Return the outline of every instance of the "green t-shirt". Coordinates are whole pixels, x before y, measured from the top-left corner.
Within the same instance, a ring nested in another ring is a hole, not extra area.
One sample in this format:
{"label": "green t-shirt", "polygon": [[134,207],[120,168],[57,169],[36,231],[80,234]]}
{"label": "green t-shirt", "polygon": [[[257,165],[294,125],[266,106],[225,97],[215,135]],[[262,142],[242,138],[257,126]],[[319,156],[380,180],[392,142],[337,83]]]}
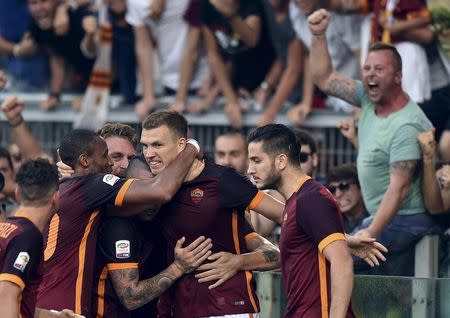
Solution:
{"label": "green t-shirt", "polygon": [[[413,160],[421,160],[422,154],[417,138],[418,134],[431,129],[432,125],[420,108],[410,99],[406,107],[386,117],[378,117],[375,113],[375,106],[368,97],[361,81],[357,81],[356,99],[361,106],[361,110],[358,128],[359,148],[357,162],[358,175],[366,208],[371,215],[375,214],[390,183],[390,164],[400,161]],[[417,169],[407,196],[397,214],[406,215],[425,212],[421,189],[421,176],[422,172]]]}

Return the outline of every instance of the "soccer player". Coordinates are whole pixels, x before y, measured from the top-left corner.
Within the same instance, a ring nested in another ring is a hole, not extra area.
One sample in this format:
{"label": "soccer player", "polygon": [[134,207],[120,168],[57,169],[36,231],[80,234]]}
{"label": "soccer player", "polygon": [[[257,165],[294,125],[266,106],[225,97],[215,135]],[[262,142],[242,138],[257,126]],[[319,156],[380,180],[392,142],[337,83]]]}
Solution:
{"label": "soccer player", "polygon": [[43,256],[43,243],[42,232],[57,207],[58,175],[55,167],[46,161],[39,158],[39,160],[26,162],[18,172],[16,177],[18,187],[16,191],[16,195],[20,203],[19,209],[10,217],[0,224],[0,318],[31,318],[35,316],[35,312],[40,317],[68,317],[73,316],[68,312],[56,314],[42,309],[35,309],[37,290],[40,280],[40,275],[38,269],[39,264]]}
{"label": "soccer player", "polygon": [[[209,266],[201,266],[202,273],[197,277],[193,274],[184,275],[172,286],[169,312],[173,312],[174,317],[204,317],[230,315],[241,315],[245,317],[260,311],[250,270],[257,269],[272,269],[278,267],[278,249],[266,240],[256,234],[245,220],[244,211],[248,207],[261,211],[268,210],[282,213],[283,205],[258,191],[249,180],[231,168],[219,166],[208,162],[196,161],[189,175],[189,181],[185,183],[170,202],[162,207],[159,213],[168,245],[169,260],[173,260],[172,250],[179,238],[185,236],[188,244],[201,235],[212,238],[212,250],[214,254],[209,257]],[[150,114],[143,123],[141,139],[145,159],[152,173],[158,176],[166,170],[184,146],[188,129],[186,119],[181,115],[172,111],[162,111]],[[165,312],[161,311],[162,318]]]}
{"label": "soccer player", "polygon": [[286,201],[280,241],[282,275],[287,297],[286,318],[295,317],[321,318],[326,317],[355,317],[349,305],[353,283],[353,265],[351,256],[347,247],[341,216],[337,203],[327,189],[306,175],[301,169],[299,156],[300,150],[294,133],[286,126],[273,124],[258,128],[249,135],[249,172],[259,189],[276,189],[283,195]]}
{"label": "soccer player", "polygon": [[105,212],[124,216],[137,214],[156,203],[166,203],[177,190],[183,181],[199,149],[195,141],[188,141],[185,148],[164,173],[150,180],[126,180],[110,174],[113,164],[108,155],[108,149],[104,140],[94,132],[76,129],[63,139],[59,151],[62,161],[75,169],[74,177],[63,181],[60,187],[60,209],[52,218],[46,237],[47,242],[44,254],[44,265],[46,269],[41,283],[37,302],[40,307],[57,309],[68,308],[89,317],[92,311],[91,298],[95,249],[99,215]]}

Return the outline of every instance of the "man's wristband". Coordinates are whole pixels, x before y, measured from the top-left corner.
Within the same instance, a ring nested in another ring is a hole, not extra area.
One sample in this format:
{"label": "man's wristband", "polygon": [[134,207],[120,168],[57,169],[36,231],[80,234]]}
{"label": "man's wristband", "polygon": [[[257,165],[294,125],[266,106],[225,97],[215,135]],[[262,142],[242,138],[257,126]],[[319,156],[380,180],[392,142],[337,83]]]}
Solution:
{"label": "man's wristband", "polygon": [[197,150],[197,152],[200,152],[200,146],[198,142],[194,139],[188,139],[187,142],[188,143],[194,146]]}
{"label": "man's wristband", "polygon": [[13,122],[9,122],[9,126],[12,128],[14,128],[20,125],[24,122],[24,120],[22,116],[19,116],[19,118]]}

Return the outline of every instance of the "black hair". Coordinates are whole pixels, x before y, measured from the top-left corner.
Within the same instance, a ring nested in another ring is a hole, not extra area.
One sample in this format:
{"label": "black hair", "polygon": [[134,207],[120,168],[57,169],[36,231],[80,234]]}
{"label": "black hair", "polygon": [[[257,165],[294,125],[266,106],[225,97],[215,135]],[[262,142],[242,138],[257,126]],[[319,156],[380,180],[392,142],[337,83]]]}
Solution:
{"label": "black hair", "polygon": [[73,168],[75,168],[77,164],[79,156],[82,154],[87,154],[88,156],[92,154],[97,144],[101,139],[101,137],[93,131],[81,129],[77,129],[72,131],[67,135],[63,139],[60,145],[59,149],[59,153],[61,161]]}
{"label": "black hair", "polygon": [[391,52],[394,59],[395,65],[395,70],[398,71],[402,71],[402,59],[396,47],[390,44],[385,43],[381,42],[376,42],[371,45],[370,46],[368,52],[378,51],[382,51],[386,50]]}
{"label": "black hair", "polygon": [[327,181],[328,183],[333,182],[335,182],[343,180],[350,180],[359,186],[358,174],[357,173],[357,168],[355,164],[344,164],[331,168],[328,172],[327,177]]}
{"label": "black hair", "polygon": [[167,126],[176,138],[187,138],[188,130],[188,123],[185,117],[176,111],[172,110],[160,110],[152,113],[146,117],[142,123],[142,128],[148,130],[158,128],[162,126]]}
{"label": "black hair", "polygon": [[40,206],[48,202],[55,191],[57,191],[59,183],[58,180],[58,174],[56,166],[51,164],[46,159],[39,159],[35,160],[31,160],[24,163],[20,168],[16,176],[16,180],[21,199],[25,205]]}
{"label": "black hair", "polygon": [[270,124],[255,129],[251,131],[248,137],[248,143],[255,142],[262,142],[262,149],[268,154],[273,157],[283,153],[287,156],[292,165],[297,166],[301,165],[299,157],[300,153],[300,147],[293,131],[286,126],[281,124]]}
{"label": "black hair", "polygon": [[305,130],[296,128],[294,128],[293,131],[299,144],[299,149],[301,149],[301,145],[306,145],[310,146],[311,154],[313,154],[317,153],[317,146],[315,141],[311,134]]}

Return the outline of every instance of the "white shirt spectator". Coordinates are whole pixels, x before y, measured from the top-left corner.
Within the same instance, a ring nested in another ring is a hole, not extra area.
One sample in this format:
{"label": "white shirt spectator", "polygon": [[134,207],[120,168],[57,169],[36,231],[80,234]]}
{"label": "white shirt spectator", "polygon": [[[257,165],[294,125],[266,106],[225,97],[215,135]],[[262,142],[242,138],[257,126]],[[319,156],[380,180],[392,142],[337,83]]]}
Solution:
{"label": "white shirt spectator", "polygon": [[[188,26],[182,18],[188,4],[189,0],[171,0],[167,1],[163,12],[159,20],[155,21],[149,18],[151,0],[127,0],[127,9],[126,20],[132,27],[138,27],[147,26],[157,43],[158,56],[161,64],[161,70],[162,84],[166,87],[177,90],[179,83],[180,66],[185,44],[185,40],[187,36]],[[190,88],[198,88],[208,74],[208,68],[206,59],[203,55],[199,60],[196,71],[190,84]]]}
{"label": "white shirt spectator", "polygon": [[[330,20],[326,35],[328,43],[328,47],[333,68],[347,76],[355,79],[360,78],[360,68],[358,62],[355,58],[354,52],[359,51],[361,47],[360,42],[360,32],[361,18],[355,14],[339,14],[331,12]],[[297,36],[308,49],[310,49],[312,36],[309,30],[307,20],[308,16],[303,13],[292,1],[289,5],[289,12],[292,23]],[[352,106],[340,99],[333,97],[328,97],[326,103],[327,106],[337,110],[352,111]]]}

